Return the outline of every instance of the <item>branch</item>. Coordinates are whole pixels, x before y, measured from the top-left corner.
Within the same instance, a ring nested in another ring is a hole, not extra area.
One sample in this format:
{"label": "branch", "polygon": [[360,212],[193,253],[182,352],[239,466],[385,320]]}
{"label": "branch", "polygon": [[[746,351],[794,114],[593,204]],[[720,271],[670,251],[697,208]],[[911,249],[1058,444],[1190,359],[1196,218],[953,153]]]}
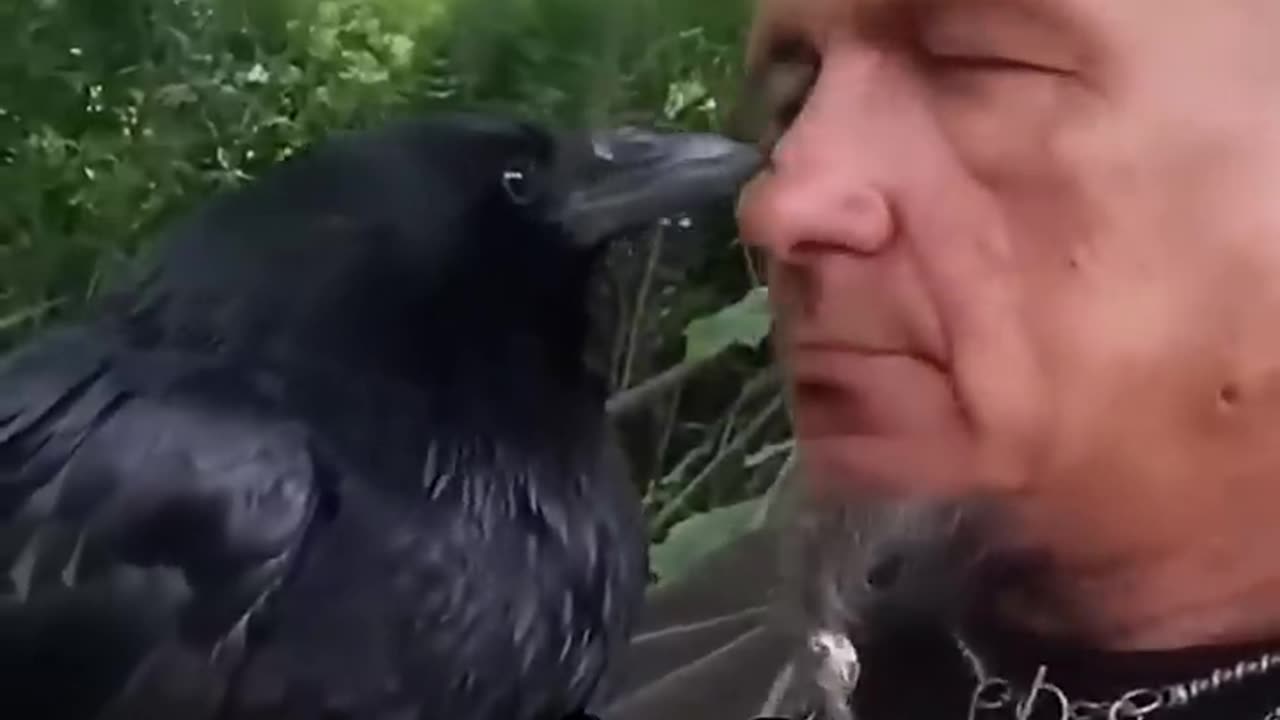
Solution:
{"label": "branch", "polygon": [[665,235],[660,224],[653,231],[649,244],[650,249],[648,258],[634,302],[624,358],[618,387],[628,387],[631,383],[636,352],[646,313],[649,293],[664,243]]}
{"label": "branch", "polygon": [[726,414],[726,421],[721,435],[720,444],[722,445],[728,442],[731,435],[736,428],[737,419],[746,405],[765,391],[772,389],[779,378],[779,374],[775,366],[770,365],[759,372],[744,384],[737,397]]}
{"label": "branch", "polygon": [[783,397],[779,395],[771,400],[763,410],[757,414],[736,438],[727,446],[695,477],[682,489],[676,497],[659,512],[653,523],[653,528],[663,528],[673,519],[691,496],[731,459],[742,454],[750,442],[765,429],[775,413],[783,408]]}
{"label": "branch", "polygon": [[628,415],[647,406],[666,394],[680,387],[691,377],[700,370],[710,365],[715,357],[682,362],[631,388],[617,392],[606,402],[606,411],[612,418]]}
{"label": "branch", "polygon": [[679,421],[679,414],[681,405],[683,386],[677,386],[673,392],[671,400],[667,405],[667,409],[662,425],[662,430],[654,450],[653,459],[656,467],[661,468],[674,436],[676,427]]}
{"label": "branch", "polygon": [[679,482],[695,464],[708,457],[714,455],[715,449],[715,436],[709,435],[701,443],[686,454],[668,474],[650,483],[644,501],[646,508],[654,503],[653,491],[661,487],[665,487]]}
{"label": "branch", "polygon": [[[714,423],[712,428],[698,445],[684,455],[673,469],[655,482],[650,482],[645,498],[646,508],[652,503],[652,492],[657,486],[665,487],[681,481],[695,464],[709,457],[714,458],[716,451],[728,443],[737,409],[733,413]],[[739,393],[733,404],[733,408],[739,408],[759,394],[762,389],[769,387],[769,381],[777,376],[772,368],[766,368],[748,381],[740,388]],[[674,422],[677,409],[677,403],[672,403],[671,418]],[[659,464],[665,455],[665,451],[658,455]],[[720,432],[715,431],[714,426],[722,426]],[[682,387],[677,386],[674,392],[679,393]]]}

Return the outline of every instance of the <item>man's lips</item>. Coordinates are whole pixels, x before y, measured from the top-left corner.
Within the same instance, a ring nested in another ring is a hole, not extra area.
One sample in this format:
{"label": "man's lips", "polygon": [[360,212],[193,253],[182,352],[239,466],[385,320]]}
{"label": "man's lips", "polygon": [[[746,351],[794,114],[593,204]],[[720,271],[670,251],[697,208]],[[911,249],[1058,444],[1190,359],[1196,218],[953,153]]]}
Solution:
{"label": "man's lips", "polygon": [[935,360],[915,352],[828,342],[804,342],[783,346],[781,355],[791,380],[797,430],[802,437],[813,438],[824,436],[911,433],[937,428],[954,418],[955,407],[947,373]]}
{"label": "man's lips", "polygon": [[791,380],[795,433],[805,455],[809,481],[826,491],[862,497],[867,493],[901,494],[922,492],[946,494],[965,491],[972,446],[961,403],[956,394],[950,368],[933,355],[897,348],[826,342],[778,343],[778,354]]}
{"label": "man's lips", "polygon": [[931,366],[939,372],[945,371],[944,364],[936,352],[924,349],[912,348],[877,342],[857,342],[845,340],[835,340],[818,337],[807,337],[797,333],[788,338],[780,338],[779,342],[785,355],[821,357],[830,355],[846,357],[851,356],[867,358],[879,357],[908,359]]}

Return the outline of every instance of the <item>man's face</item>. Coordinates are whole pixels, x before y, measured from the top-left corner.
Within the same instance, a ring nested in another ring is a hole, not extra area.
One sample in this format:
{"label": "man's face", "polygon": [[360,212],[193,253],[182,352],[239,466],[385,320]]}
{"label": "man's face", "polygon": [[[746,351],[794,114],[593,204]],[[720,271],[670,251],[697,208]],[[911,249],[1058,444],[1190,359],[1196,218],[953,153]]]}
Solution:
{"label": "man's face", "polygon": [[1280,2],[1263,0],[763,0],[753,39],[753,61],[773,112],[772,165],[748,187],[739,206],[744,239],[767,253],[780,356],[793,381],[795,421],[808,465],[831,489],[899,495],[992,495],[1008,500],[1034,542],[1120,547],[1171,542],[1201,513],[1238,512],[1234,498],[1277,492],[1280,446],[1271,439],[1280,420],[1280,43]]}

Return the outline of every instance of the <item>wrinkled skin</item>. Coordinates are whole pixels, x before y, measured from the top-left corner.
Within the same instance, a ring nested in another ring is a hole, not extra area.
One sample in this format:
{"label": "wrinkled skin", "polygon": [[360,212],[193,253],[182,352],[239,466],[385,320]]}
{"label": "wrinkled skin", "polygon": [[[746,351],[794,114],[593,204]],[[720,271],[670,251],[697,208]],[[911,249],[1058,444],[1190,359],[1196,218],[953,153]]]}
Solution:
{"label": "wrinkled skin", "polygon": [[1280,569],[1270,555],[1280,533],[1280,446],[1271,437],[1280,420],[1280,208],[1273,196],[1280,184],[1280,6],[1269,0],[936,0],[762,0],[753,34],[752,63],[772,119],[763,137],[773,160],[743,194],[739,209],[744,239],[765,254],[778,324],[776,344],[793,389],[793,410],[804,457],[818,491],[832,497],[926,503],[954,497],[989,499],[1006,512],[990,543],[1043,555],[1043,570],[1007,600],[1007,614],[1044,632],[1064,632],[1111,648],[1155,648],[1263,636],[1280,629]]}

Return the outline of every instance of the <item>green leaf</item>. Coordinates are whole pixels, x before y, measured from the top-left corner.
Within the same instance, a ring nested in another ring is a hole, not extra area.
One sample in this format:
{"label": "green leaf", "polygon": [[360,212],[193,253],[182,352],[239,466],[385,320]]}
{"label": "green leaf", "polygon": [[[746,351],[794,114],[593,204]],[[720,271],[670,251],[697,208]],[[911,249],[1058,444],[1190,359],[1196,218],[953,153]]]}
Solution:
{"label": "green leaf", "polygon": [[674,82],[669,85],[663,113],[668,120],[676,120],[684,111],[702,101],[708,96],[709,92],[704,84],[697,77]]}
{"label": "green leaf", "polygon": [[757,497],[740,503],[714,509],[688,518],[673,526],[665,540],[653,546],[650,552],[650,566],[657,577],[656,584],[662,585],[679,580],[710,555],[733,541],[758,525],[763,497]]}
{"label": "green leaf", "polygon": [[320,23],[327,25],[336,25],[341,19],[342,13],[342,9],[339,3],[331,0],[327,0],[318,5],[317,12]]}
{"label": "green leaf", "polygon": [[769,310],[767,288],[759,287],[750,291],[739,301],[711,315],[697,319],[690,323],[684,333],[686,341],[686,361],[697,361],[715,356],[735,345],[739,345],[756,348],[768,337],[771,327],[772,318]]}
{"label": "green leaf", "polygon": [[180,107],[198,102],[199,97],[189,84],[182,83],[173,83],[160,87],[155,91],[154,96],[157,101],[168,107]]}
{"label": "green leaf", "polygon": [[414,40],[409,36],[402,34],[394,34],[386,38],[386,47],[390,57],[390,62],[394,67],[403,68],[410,66],[415,46]]}

